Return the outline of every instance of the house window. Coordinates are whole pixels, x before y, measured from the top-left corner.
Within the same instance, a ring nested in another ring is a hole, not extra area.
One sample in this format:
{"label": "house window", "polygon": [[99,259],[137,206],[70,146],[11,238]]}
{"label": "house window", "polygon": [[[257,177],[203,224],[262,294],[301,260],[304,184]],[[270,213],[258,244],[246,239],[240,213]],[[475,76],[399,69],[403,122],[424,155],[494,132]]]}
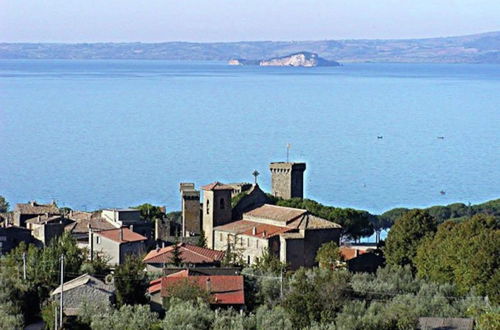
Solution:
{"label": "house window", "polygon": [[100,244],[101,240],[100,241],[100,236],[96,236],[96,244]]}
{"label": "house window", "polygon": [[220,209],[224,209],[225,207],[224,200],[222,197],[220,200]]}
{"label": "house window", "polygon": [[251,260],[251,258],[249,254],[247,257],[247,263],[250,264]]}
{"label": "house window", "polygon": [[222,243],[223,239],[223,235],[224,234],[220,233],[220,240]]}
{"label": "house window", "polygon": [[210,205],[209,200],[207,200],[206,205],[206,213],[207,215],[211,212],[209,212]]}
{"label": "house window", "polygon": [[250,240],[251,239],[247,238],[247,246],[250,247]]}
{"label": "house window", "polygon": [[256,248],[259,248],[259,241],[260,240],[256,239]]}

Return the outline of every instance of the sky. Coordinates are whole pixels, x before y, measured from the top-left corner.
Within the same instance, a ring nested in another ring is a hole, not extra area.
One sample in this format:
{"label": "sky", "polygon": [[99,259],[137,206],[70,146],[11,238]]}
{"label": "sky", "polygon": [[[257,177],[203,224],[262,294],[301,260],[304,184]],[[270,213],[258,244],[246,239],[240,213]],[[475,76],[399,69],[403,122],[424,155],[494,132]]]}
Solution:
{"label": "sky", "polygon": [[192,41],[201,42],[255,40],[295,40],[416,38],[461,35],[500,30],[500,0],[274,0],[57,0],[0,0],[0,42],[135,42]]}

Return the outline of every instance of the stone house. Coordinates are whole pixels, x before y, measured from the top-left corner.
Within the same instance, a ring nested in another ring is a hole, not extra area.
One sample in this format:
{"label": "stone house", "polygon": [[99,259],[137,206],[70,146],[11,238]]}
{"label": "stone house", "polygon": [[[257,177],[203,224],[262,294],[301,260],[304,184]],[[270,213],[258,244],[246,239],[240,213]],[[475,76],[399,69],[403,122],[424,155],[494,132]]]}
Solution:
{"label": "stone house", "polygon": [[59,297],[62,291],[64,301],[63,310],[65,315],[70,316],[74,316],[78,315],[81,305],[85,302],[96,304],[98,303],[106,305],[110,305],[114,303],[114,292],[115,290],[113,285],[109,285],[98,279],[88,274],[84,274],[63,284],[63,290],[61,291],[61,286],[57,287],[51,294],[52,299],[59,301]]}
{"label": "stone house", "polygon": [[8,253],[13,249],[17,247],[21,242],[25,242],[26,244],[33,243],[36,241],[31,234],[31,230],[23,227],[13,226],[15,225],[8,225],[10,226],[0,227],[0,256],[4,255]]}
{"label": "stone house", "polygon": [[140,210],[131,208],[126,208],[122,209],[105,209],[101,211],[101,218],[107,221],[115,227],[115,228],[126,227],[135,232],[147,238],[151,241],[154,239],[153,230],[154,224],[146,221],[141,218]]}
{"label": "stone house", "polygon": [[[184,243],[180,243],[177,245],[182,259],[182,265],[188,267],[208,267],[210,266],[215,267],[220,266],[221,262],[224,257],[224,252],[201,247]],[[172,245],[167,247],[151,250],[144,259],[148,271],[155,272],[161,272],[164,267],[172,263],[173,251],[176,246]]]}
{"label": "stone house", "polygon": [[89,231],[89,244],[90,258],[92,259],[95,253],[100,253],[109,258],[108,263],[113,266],[123,263],[128,255],[133,255],[140,256],[146,252],[146,244],[147,238],[139,234],[134,232],[127,228],[120,228],[97,231]]}
{"label": "stone house", "polygon": [[225,250],[230,246],[241,254],[244,260],[250,265],[263,255],[265,251],[277,257],[283,262],[287,263],[291,269],[296,269],[302,266],[310,267],[315,265],[316,252],[323,243],[333,241],[339,244],[341,229],[340,225],[315,216],[305,210],[266,204],[243,214],[242,220],[238,220],[219,226],[214,227],[214,248],[218,250]]}
{"label": "stone house", "polygon": [[244,280],[242,275],[212,275],[208,276],[204,275],[191,275],[188,270],[183,270],[176,273],[151,281],[148,291],[152,309],[158,311],[163,311],[163,299],[169,297],[170,290],[177,285],[182,285],[185,283],[196,286],[208,292],[211,296],[211,300],[210,304],[213,308],[230,307],[237,310],[242,310],[245,306],[245,301]]}
{"label": "stone house", "polygon": [[116,227],[111,223],[102,218],[100,212],[91,212],[75,211],[71,211],[67,214],[68,222],[65,226],[65,231],[70,233],[77,241],[77,245],[81,248],[88,248],[89,240],[89,228],[94,231],[99,231],[104,230],[115,229]]}
{"label": "stone house", "polygon": [[48,245],[51,240],[60,236],[63,234],[65,225],[65,219],[60,215],[52,215],[54,216],[48,214],[44,215],[39,215],[36,217],[26,220],[25,224],[28,229],[30,229],[33,236],[34,237],[45,245]]}
{"label": "stone house", "polygon": [[16,204],[14,211],[14,224],[17,226],[26,227],[25,222],[30,219],[43,215],[53,216],[54,215],[60,215],[61,213],[58,208],[55,202],[48,204],[40,204],[35,201],[32,201],[28,203],[22,203]]}

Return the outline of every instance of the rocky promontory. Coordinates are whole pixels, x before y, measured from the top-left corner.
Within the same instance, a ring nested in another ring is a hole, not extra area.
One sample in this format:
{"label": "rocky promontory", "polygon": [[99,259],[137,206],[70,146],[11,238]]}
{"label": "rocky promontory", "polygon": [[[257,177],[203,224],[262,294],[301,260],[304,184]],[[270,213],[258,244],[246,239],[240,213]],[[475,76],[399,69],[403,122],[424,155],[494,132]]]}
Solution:
{"label": "rocky promontory", "polygon": [[299,52],[285,56],[261,60],[232,59],[227,63],[230,65],[248,65],[271,66],[281,66],[304,67],[329,66],[340,66],[339,62],[327,60],[318,56],[318,54],[309,52]]}

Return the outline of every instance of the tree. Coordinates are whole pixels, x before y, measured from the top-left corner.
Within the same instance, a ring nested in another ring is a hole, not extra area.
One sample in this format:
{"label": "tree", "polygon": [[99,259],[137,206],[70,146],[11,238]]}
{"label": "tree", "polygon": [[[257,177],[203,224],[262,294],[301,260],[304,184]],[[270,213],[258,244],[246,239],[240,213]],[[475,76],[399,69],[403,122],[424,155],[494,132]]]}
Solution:
{"label": "tree", "polygon": [[423,239],[428,236],[432,236],[436,230],[436,222],[434,218],[428,214],[428,212],[421,210],[411,210],[405,214],[395,222],[388,235],[383,251],[386,258],[387,264],[404,266],[405,265],[409,265],[413,267],[413,260],[416,254],[418,246]]}
{"label": "tree", "polygon": [[329,268],[331,269],[335,268],[342,259],[342,256],[339,248],[335,242],[331,241],[332,242],[324,243],[318,250],[316,256],[316,262],[318,262],[321,267]]}
{"label": "tree", "polygon": [[147,278],[143,268],[145,268],[144,264],[140,258],[132,255],[133,256],[127,256],[124,263],[116,267],[113,277],[116,290],[116,298],[118,306],[141,304],[145,304],[147,301],[145,294],[148,284]]}
{"label": "tree", "polygon": [[182,256],[182,252],[180,248],[181,246],[181,245],[176,239],[176,241],[173,246],[171,261],[171,263],[177,267],[181,266],[183,262]]}
{"label": "tree", "polygon": [[132,208],[138,209],[140,210],[141,218],[142,219],[146,221],[154,222],[155,219],[162,219],[165,215],[163,208],[147,203],[145,203]]}
{"label": "tree", "polygon": [[158,315],[150,310],[149,306],[145,305],[122,305],[119,310],[112,310],[106,306],[99,306],[99,308],[93,308],[94,304],[86,303],[81,307],[81,315],[79,315],[79,321],[84,324],[90,325],[91,329],[96,330],[109,330],[113,329],[136,330],[149,330],[159,324]]}
{"label": "tree", "polygon": [[287,330],[294,329],[293,324],[289,317],[284,308],[280,306],[276,306],[273,308],[268,308],[265,304],[257,309],[255,319],[256,317],[256,328],[258,329]]}
{"label": "tree", "polygon": [[9,204],[5,199],[4,197],[0,195],[0,213],[7,212],[8,212],[9,208]]}
{"label": "tree", "polygon": [[168,310],[167,309],[166,315],[162,324],[163,329],[168,330],[180,330],[184,329],[197,330],[204,330],[210,328],[214,320],[214,313],[205,302],[199,300],[195,302],[189,301],[182,301],[177,299],[173,299]]}
{"label": "tree", "polygon": [[208,304],[212,302],[212,297],[209,291],[199,286],[195,277],[194,279],[188,278],[181,278],[174,284],[170,285],[167,289],[167,293],[168,297],[163,301],[164,308],[168,309],[171,304],[171,301],[177,299],[181,301],[188,301],[195,302],[200,300]]}
{"label": "tree", "polygon": [[202,230],[199,237],[196,245],[200,247],[207,248],[207,243],[204,231]]}
{"label": "tree", "polygon": [[460,293],[465,294],[474,286],[478,294],[488,295],[490,299],[496,303],[500,302],[500,294],[498,290],[500,283],[500,272],[498,272],[500,265],[500,231],[498,222],[493,216],[475,215],[471,219],[458,223],[446,222],[440,225],[436,234],[433,238],[429,237],[419,246],[415,260],[415,264],[420,277],[441,283],[451,282],[455,283]]}
{"label": "tree", "polygon": [[270,275],[278,275],[285,271],[287,267],[287,263],[281,262],[279,258],[269,252],[268,250],[264,250],[260,258],[256,259],[256,260],[252,266],[252,268],[262,273],[266,273]]}
{"label": "tree", "polygon": [[349,287],[350,274],[346,271],[334,271],[327,269],[315,268],[308,270],[301,268],[292,276],[283,305],[289,316],[293,324],[299,328],[303,328],[308,326],[314,322],[329,322],[333,321],[334,317],[340,310],[342,305],[346,302],[350,292]]}

